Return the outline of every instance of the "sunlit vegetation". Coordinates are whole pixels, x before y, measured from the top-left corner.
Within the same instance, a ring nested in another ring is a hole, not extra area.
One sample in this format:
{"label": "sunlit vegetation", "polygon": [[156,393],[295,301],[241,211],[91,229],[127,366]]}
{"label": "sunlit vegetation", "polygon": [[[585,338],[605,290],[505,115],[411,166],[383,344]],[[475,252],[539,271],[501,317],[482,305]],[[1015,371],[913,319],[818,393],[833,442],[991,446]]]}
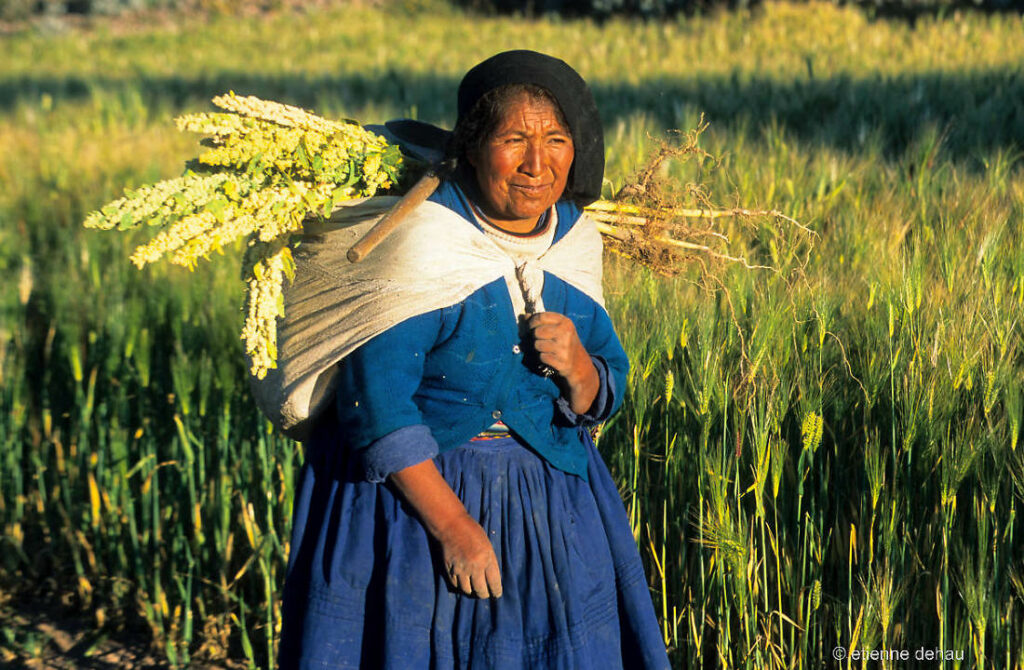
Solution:
{"label": "sunlit vegetation", "polygon": [[[705,116],[704,149],[721,158],[719,165],[676,162],[663,173],[670,183],[703,182],[716,204],[780,209],[817,233],[726,219],[719,231],[759,270],[693,255],[676,279],[663,279],[611,255],[605,267],[609,307],[633,363],[624,409],[606,427],[599,444],[619,483],[643,557],[667,644],[676,666],[834,668],[833,649],[950,649],[964,658],[945,667],[1024,667],[1024,556],[1018,503],[1024,504],[1023,392],[1024,216],[1024,20],[1019,16],[956,15],[907,23],[876,21],[831,5],[770,4],[758,10],[660,23],[536,21],[478,18],[409,4],[387,10],[353,7],[318,13],[211,19],[129,31],[116,24],[54,35],[18,33],[0,43],[0,328],[0,581],[6,589],[56,588],[107,632],[140,620],[173,664],[231,654],[265,667],[273,656],[301,446],[273,433],[249,400],[241,339],[243,288],[234,257],[190,271],[164,264],[136,271],[127,258],[148,232],[119,236],[82,229],[84,215],[131,187],[179,175],[197,146],[173,127],[173,116],[209,109],[209,99],[229,89],[369,122],[407,115],[450,126],[457,83],[465,69],[501,48],[530,47],[566,58],[593,84],[606,122],[609,196],[641,165],[668,128],[691,129]],[[0,661],[43,655],[47,643],[34,632],[0,630]]]}

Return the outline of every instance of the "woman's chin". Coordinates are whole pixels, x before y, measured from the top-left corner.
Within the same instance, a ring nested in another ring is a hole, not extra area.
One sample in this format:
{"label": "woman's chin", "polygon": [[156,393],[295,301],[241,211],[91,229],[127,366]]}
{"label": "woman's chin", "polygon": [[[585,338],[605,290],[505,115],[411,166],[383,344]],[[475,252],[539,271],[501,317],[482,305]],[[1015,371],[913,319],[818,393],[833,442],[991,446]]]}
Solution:
{"label": "woman's chin", "polygon": [[555,203],[557,199],[552,197],[550,193],[546,193],[542,196],[532,197],[523,197],[513,200],[512,207],[508,208],[507,212],[510,219],[515,219],[522,220],[531,219],[535,220],[543,214]]}

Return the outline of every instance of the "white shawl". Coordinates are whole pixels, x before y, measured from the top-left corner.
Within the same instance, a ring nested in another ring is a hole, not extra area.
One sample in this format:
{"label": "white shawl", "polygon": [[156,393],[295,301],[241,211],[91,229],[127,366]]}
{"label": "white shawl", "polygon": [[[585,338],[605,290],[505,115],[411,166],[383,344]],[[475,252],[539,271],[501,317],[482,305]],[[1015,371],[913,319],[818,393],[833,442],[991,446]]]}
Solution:
{"label": "white shawl", "polygon": [[604,306],[601,283],[601,239],[594,223],[584,215],[563,238],[537,257],[520,265],[523,286],[517,279],[515,262],[488,236],[458,214],[429,200],[413,210],[402,224],[360,263],[350,263],[345,255],[350,246],[360,239],[396,201],[397,197],[383,196],[356,202],[335,212],[326,224],[308,224],[300,243],[293,250],[296,266],[295,280],[284,288],[285,317],[278,321],[278,366],[262,380],[249,377],[257,405],[277,427],[295,439],[306,439],[312,419],[332,397],[337,362],[373,337],[414,316],[458,303],[499,276],[505,278],[516,314],[525,313],[523,291],[539,296],[545,270],[559,277]]}

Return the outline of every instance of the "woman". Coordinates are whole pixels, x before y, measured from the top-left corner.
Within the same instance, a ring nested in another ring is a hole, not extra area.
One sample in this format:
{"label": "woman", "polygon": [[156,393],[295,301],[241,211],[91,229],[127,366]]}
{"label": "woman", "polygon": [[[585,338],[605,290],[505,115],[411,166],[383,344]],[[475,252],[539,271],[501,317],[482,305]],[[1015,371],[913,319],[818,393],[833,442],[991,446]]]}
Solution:
{"label": "woman", "polygon": [[376,252],[381,278],[360,278],[385,306],[363,311],[387,312],[331,370],[332,382],[318,392],[334,402],[315,420],[298,498],[285,593],[280,663],[284,668],[668,668],[668,664],[639,558],[617,491],[586,430],[610,417],[621,402],[628,362],[600,300],[600,238],[579,207],[599,196],[603,173],[603,142],[596,107],[584,80],[564,62],[532,51],[500,53],[471,69],[459,87],[457,126],[446,147],[459,166],[404,225],[408,238]]}

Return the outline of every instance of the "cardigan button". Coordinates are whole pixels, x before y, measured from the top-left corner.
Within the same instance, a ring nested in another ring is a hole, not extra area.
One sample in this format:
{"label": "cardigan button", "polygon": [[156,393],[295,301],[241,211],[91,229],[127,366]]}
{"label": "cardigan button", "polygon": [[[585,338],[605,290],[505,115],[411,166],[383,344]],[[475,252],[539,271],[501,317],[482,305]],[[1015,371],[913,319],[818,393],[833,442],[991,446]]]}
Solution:
{"label": "cardigan button", "polygon": [[519,345],[517,344],[512,347],[512,353],[517,354],[521,353],[521,349]]}
{"label": "cardigan button", "polygon": [[493,410],[491,414],[492,418],[496,420],[500,419],[502,416],[502,412],[499,410]]}

